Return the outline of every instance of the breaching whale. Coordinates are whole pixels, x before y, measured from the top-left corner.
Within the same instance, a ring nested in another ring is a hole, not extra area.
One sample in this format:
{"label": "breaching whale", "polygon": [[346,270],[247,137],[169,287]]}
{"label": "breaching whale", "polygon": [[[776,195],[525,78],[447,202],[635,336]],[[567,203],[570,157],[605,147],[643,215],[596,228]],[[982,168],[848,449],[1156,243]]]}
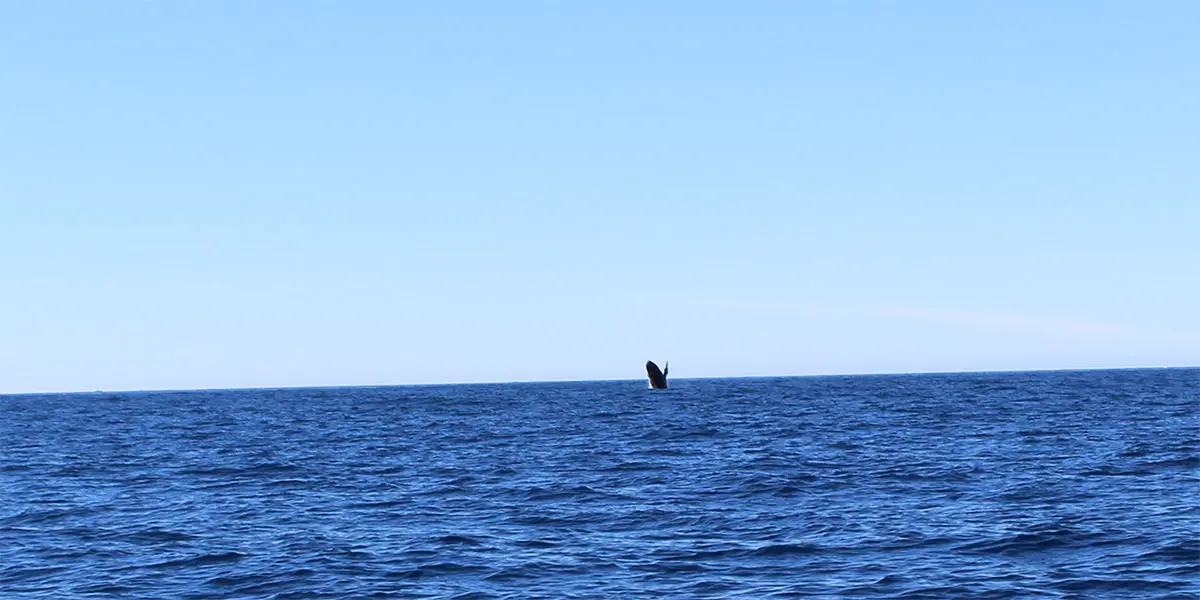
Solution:
{"label": "breaching whale", "polygon": [[665,368],[660,371],[659,367],[652,361],[646,361],[646,369],[648,376],[651,389],[665,389],[668,387],[666,378],[669,370],[669,361],[664,364]]}

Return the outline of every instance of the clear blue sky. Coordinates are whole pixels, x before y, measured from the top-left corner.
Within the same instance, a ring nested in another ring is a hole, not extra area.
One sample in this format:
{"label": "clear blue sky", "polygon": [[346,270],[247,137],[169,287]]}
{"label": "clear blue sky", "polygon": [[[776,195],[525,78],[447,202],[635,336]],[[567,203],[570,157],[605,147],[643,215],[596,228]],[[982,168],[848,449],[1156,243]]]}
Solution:
{"label": "clear blue sky", "polygon": [[250,2],[178,2],[10,2],[0,10],[0,392],[622,378],[641,378],[644,360],[669,361],[677,377],[1181,365],[1200,362],[1200,1],[838,2]]}

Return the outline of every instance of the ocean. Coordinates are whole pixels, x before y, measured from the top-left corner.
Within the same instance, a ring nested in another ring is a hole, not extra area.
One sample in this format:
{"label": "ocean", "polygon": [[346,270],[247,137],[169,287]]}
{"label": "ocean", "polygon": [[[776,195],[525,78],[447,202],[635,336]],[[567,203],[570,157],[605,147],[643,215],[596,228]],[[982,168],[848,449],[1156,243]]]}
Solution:
{"label": "ocean", "polygon": [[1200,369],[1135,370],[672,380],[669,391],[649,391],[645,381],[70,394],[0,396],[0,596],[3,600],[93,598],[407,598],[506,599],[1036,598],[1197,599],[1200,591]]}

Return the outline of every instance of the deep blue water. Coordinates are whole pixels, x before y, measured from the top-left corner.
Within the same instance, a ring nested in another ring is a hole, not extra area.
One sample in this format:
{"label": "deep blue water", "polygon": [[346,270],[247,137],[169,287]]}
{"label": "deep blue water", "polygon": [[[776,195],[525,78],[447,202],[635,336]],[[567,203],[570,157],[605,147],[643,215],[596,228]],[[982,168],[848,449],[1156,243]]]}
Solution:
{"label": "deep blue water", "polygon": [[1200,369],[1158,370],[703,380],[675,380],[668,391],[647,391],[644,381],[451,386],[0,396],[0,598],[823,598],[1200,598]]}

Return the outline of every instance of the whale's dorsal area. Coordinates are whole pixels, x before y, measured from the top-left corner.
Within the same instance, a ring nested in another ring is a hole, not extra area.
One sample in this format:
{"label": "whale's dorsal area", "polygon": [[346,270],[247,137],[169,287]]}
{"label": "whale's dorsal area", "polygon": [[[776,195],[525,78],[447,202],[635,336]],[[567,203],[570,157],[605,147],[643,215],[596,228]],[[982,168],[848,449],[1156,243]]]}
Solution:
{"label": "whale's dorsal area", "polygon": [[667,374],[669,370],[669,362],[664,364],[666,368],[662,370],[652,361],[647,361],[646,365],[646,369],[651,389],[667,389]]}

